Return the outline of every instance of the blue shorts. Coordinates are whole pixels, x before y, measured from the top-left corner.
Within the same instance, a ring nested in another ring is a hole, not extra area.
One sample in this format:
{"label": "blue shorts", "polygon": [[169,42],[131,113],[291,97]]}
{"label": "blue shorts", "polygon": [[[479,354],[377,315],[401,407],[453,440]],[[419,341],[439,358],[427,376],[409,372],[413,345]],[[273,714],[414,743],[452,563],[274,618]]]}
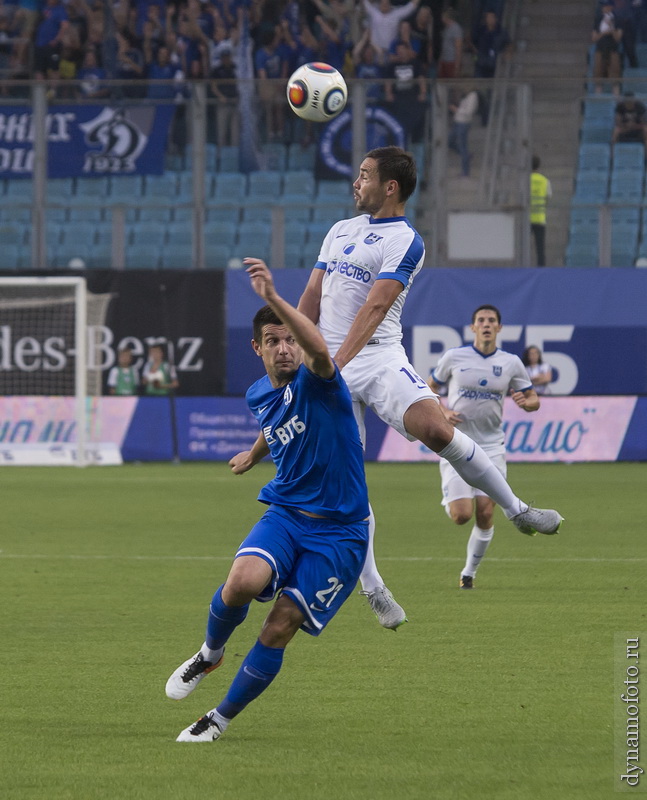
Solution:
{"label": "blue shorts", "polygon": [[281,506],[271,505],[240,546],[235,557],[253,555],[262,558],[272,567],[273,579],[256,599],[265,602],[272,600],[278,592],[286,594],[299,608],[306,617],[301,629],[312,635],[317,636],[337,612],[357,584],[366,556],[368,540],[368,522],[343,523],[328,519],[315,519]]}

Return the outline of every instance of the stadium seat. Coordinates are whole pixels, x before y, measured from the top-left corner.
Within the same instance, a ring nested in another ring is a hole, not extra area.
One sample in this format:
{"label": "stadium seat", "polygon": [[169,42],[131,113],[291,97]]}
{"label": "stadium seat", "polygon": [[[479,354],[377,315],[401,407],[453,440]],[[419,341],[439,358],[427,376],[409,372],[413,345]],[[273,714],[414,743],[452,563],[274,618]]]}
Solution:
{"label": "stadium seat", "polygon": [[110,203],[129,203],[136,202],[143,196],[143,177],[136,175],[130,175],[126,176],[116,176],[111,178],[110,185],[110,194],[108,199]]}
{"label": "stadium seat", "polygon": [[6,194],[8,199],[19,201],[31,201],[33,188],[32,181],[27,179],[14,179],[7,182],[7,190]]}
{"label": "stadium seat", "polygon": [[272,223],[272,208],[267,202],[260,204],[255,203],[245,204],[242,207],[242,222],[253,222],[255,221],[270,224]]}
{"label": "stadium seat", "polygon": [[326,199],[330,201],[335,201],[339,203],[344,203],[351,196],[351,187],[349,181],[345,180],[321,180],[317,181],[316,199]]}
{"label": "stadium seat", "polygon": [[48,179],[46,186],[46,193],[47,201],[53,203],[65,203],[69,201],[73,194],[74,186],[73,178],[59,178],[57,179]]}
{"label": "stadium seat", "polygon": [[66,207],[62,206],[55,207],[49,207],[45,209],[45,217],[46,221],[51,222],[63,223],[67,221],[68,215],[68,211]]}
{"label": "stadium seat", "polygon": [[314,175],[310,170],[298,170],[296,171],[290,171],[285,173],[284,178],[283,191],[284,195],[300,195],[304,197],[308,197],[308,202],[312,202],[315,196],[316,186]]}
{"label": "stadium seat", "polygon": [[613,148],[613,169],[643,170],[645,165],[644,146],[640,143],[629,143],[617,142]]}
{"label": "stadium seat", "polygon": [[263,171],[251,172],[248,177],[248,184],[247,195],[250,200],[257,201],[265,201],[269,203],[274,202],[282,193],[282,173],[275,171]]}
{"label": "stadium seat", "polygon": [[312,196],[306,196],[298,194],[284,194],[280,201],[281,205],[285,207],[285,219],[292,221],[299,221],[303,223],[310,221],[312,212],[311,205],[313,201]]}
{"label": "stadium seat", "polygon": [[87,222],[92,222],[96,224],[102,221],[103,217],[103,212],[101,208],[89,205],[74,205],[69,210],[69,219],[70,223]]}
{"label": "stadium seat", "polygon": [[212,269],[226,269],[233,252],[232,246],[219,243],[217,244],[212,244],[206,249],[205,256],[205,268]]}
{"label": "stadium seat", "polygon": [[238,146],[221,146],[218,151],[218,172],[235,172],[239,170],[239,150]]}
{"label": "stadium seat", "polygon": [[609,143],[600,143],[582,142],[580,145],[578,159],[578,170],[609,171],[611,163],[611,147]]}
{"label": "stadium seat", "polygon": [[17,206],[13,204],[5,203],[0,206],[0,225],[10,223],[31,224],[31,208],[27,206]]}
{"label": "stadium seat", "polygon": [[212,199],[225,200],[231,203],[241,203],[246,194],[247,182],[246,176],[237,172],[221,172],[215,176],[211,195]]}
{"label": "stadium seat", "polygon": [[204,237],[205,247],[207,248],[219,246],[227,247],[231,248],[235,244],[238,230],[237,227],[228,223],[213,223],[205,227]]}
{"label": "stadium seat", "polygon": [[157,222],[140,222],[135,224],[126,226],[126,242],[130,245],[149,246],[162,246],[164,243],[167,227]]}
{"label": "stadium seat", "polygon": [[577,175],[576,188],[573,199],[580,202],[595,203],[600,203],[605,201],[607,196],[608,181],[608,177],[605,173],[581,172]]}
{"label": "stadium seat", "polygon": [[193,173],[190,171],[184,171],[179,173],[178,191],[176,195],[184,201],[191,201],[193,198]]}
{"label": "stadium seat", "polygon": [[152,244],[143,245],[135,243],[126,248],[125,259],[125,267],[128,269],[157,269],[159,265],[161,246]]}
{"label": "stadium seat", "polygon": [[266,170],[284,172],[287,164],[287,148],[285,144],[279,143],[268,143],[263,146],[262,155]]}
{"label": "stadium seat", "polygon": [[327,222],[312,222],[307,224],[307,241],[309,244],[313,243],[319,249],[330,227]]}
{"label": "stadium seat", "polygon": [[96,225],[88,222],[78,222],[71,225],[61,226],[61,246],[72,249],[78,245],[84,245],[91,246],[95,243]]}
{"label": "stadium seat", "polygon": [[235,225],[238,223],[240,216],[240,210],[239,206],[231,205],[221,206],[208,206],[206,210],[206,220],[208,224],[214,223]]}
{"label": "stadium seat", "polygon": [[191,244],[176,243],[169,241],[162,250],[161,257],[161,268],[184,269],[191,269],[193,256]]}
{"label": "stadium seat", "polygon": [[177,177],[175,173],[166,173],[162,175],[150,175],[146,177],[145,184],[145,196],[159,204],[171,204],[176,195]]}
{"label": "stadium seat", "polygon": [[348,215],[346,206],[342,205],[326,204],[319,204],[314,207],[312,218],[313,222],[317,222],[326,223],[330,226],[340,220],[347,218]]}
{"label": "stadium seat", "polygon": [[[18,268],[21,248],[18,244],[10,244],[6,243],[2,240],[3,242],[0,248],[0,270],[14,270]],[[2,228],[0,228],[0,238],[2,235]]]}
{"label": "stadium seat", "polygon": [[87,178],[83,177],[76,180],[75,192],[71,200],[76,204],[86,205],[92,202],[96,205],[107,202],[110,186],[109,179],[105,177],[97,178]]}
{"label": "stadium seat", "polygon": [[642,198],[644,176],[642,172],[634,169],[624,169],[620,170],[614,170],[611,175],[609,197],[611,200],[620,198],[627,199],[638,199]]}
{"label": "stadium seat", "polygon": [[305,147],[298,142],[292,142],[288,148],[288,154],[287,167],[288,171],[301,170],[314,170],[316,159],[316,147],[313,143]]}
{"label": "stadium seat", "polygon": [[156,222],[160,224],[165,224],[169,222],[173,212],[170,207],[149,205],[150,204],[143,204],[139,209],[138,220],[141,222]]}
{"label": "stadium seat", "polygon": [[209,173],[215,172],[217,168],[217,162],[218,150],[217,145],[210,143],[206,144],[205,152],[206,168]]}
{"label": "stadium seat", "polygon": [[180,248],[181,247],[191,247],[193,239],[193,230],[191,224],[179,222],[177,223],[171,223],[168,225],[167,244]]}

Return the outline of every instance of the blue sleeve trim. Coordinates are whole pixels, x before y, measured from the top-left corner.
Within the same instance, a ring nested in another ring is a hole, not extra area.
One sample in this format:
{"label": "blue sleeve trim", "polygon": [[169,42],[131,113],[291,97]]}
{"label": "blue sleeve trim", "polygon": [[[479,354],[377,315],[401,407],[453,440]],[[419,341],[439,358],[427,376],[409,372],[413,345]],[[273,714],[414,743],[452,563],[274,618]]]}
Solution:
{"label": "blue sleeve trim", "polygon": [[409,247],[403,257],[401,262],[396,271],[403,283],[407,284],[413,272],[422,258],[424,253],[424,242],[418,233],[413,228],[414,232],[414,237]]}
{"label": "blue sleeve trim", "polygon": [[432,370],[431,375],[433,381],[439,385],[444,385],[447,383],[443,381],[442,381],[437,378],[435,374],[435,370]]}
{"label": "blue sleeve trim", "polygon": [[326,262],[319,261],[318,260],[312,269],[316,269],[325,270],[327,266]]}
{"label": "blue sleeve trim", "polygon": [[389,279],[396,280],[400,282],[405,286],[407,285],[409,280],[409,276],[401,274],[399,271],[396,271],[392,273],[386,273],[378,274],[375,280],[385,279]]}

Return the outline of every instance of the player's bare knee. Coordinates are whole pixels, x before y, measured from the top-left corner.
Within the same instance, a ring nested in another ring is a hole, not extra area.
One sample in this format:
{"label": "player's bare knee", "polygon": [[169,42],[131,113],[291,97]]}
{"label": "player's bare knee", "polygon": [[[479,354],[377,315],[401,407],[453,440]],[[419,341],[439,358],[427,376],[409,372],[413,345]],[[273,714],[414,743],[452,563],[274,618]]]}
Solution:
{"label": "player's bare knee", "polygon": [[450,516],[453,522],[458,525],[461,526],[466,524],[470,521],[472,517],[471,513],[460,510],[456,511],[451,511]]}
{"label": "player's bare knee", "polygon": [[260,641],[267,647],[285,647],[299,629],[304,620],[303,614],[291,600],[283,595],[278,600],[263,624],[260,637]]}

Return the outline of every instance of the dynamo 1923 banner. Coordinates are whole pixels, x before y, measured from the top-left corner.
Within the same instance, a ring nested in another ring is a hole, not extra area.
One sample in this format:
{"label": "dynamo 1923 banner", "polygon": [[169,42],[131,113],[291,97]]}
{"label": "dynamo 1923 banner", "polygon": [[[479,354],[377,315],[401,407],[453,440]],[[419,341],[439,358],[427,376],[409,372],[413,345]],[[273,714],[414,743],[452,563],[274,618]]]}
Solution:
{"label": "dynamo 1923 banner", "polygon": [[[164,154],[171,120],[176,107],[172,105],[146,105],[114,107],[103,105],[65,105],[50,107],[46,116],[46,127],[48,147],[48,178],[80,177],[98,177],[106,175],[162,174],[164,169]],[[31,178],[34,158],[34,120],[32,109],[27,106],[0,106],[0,178]]]}

